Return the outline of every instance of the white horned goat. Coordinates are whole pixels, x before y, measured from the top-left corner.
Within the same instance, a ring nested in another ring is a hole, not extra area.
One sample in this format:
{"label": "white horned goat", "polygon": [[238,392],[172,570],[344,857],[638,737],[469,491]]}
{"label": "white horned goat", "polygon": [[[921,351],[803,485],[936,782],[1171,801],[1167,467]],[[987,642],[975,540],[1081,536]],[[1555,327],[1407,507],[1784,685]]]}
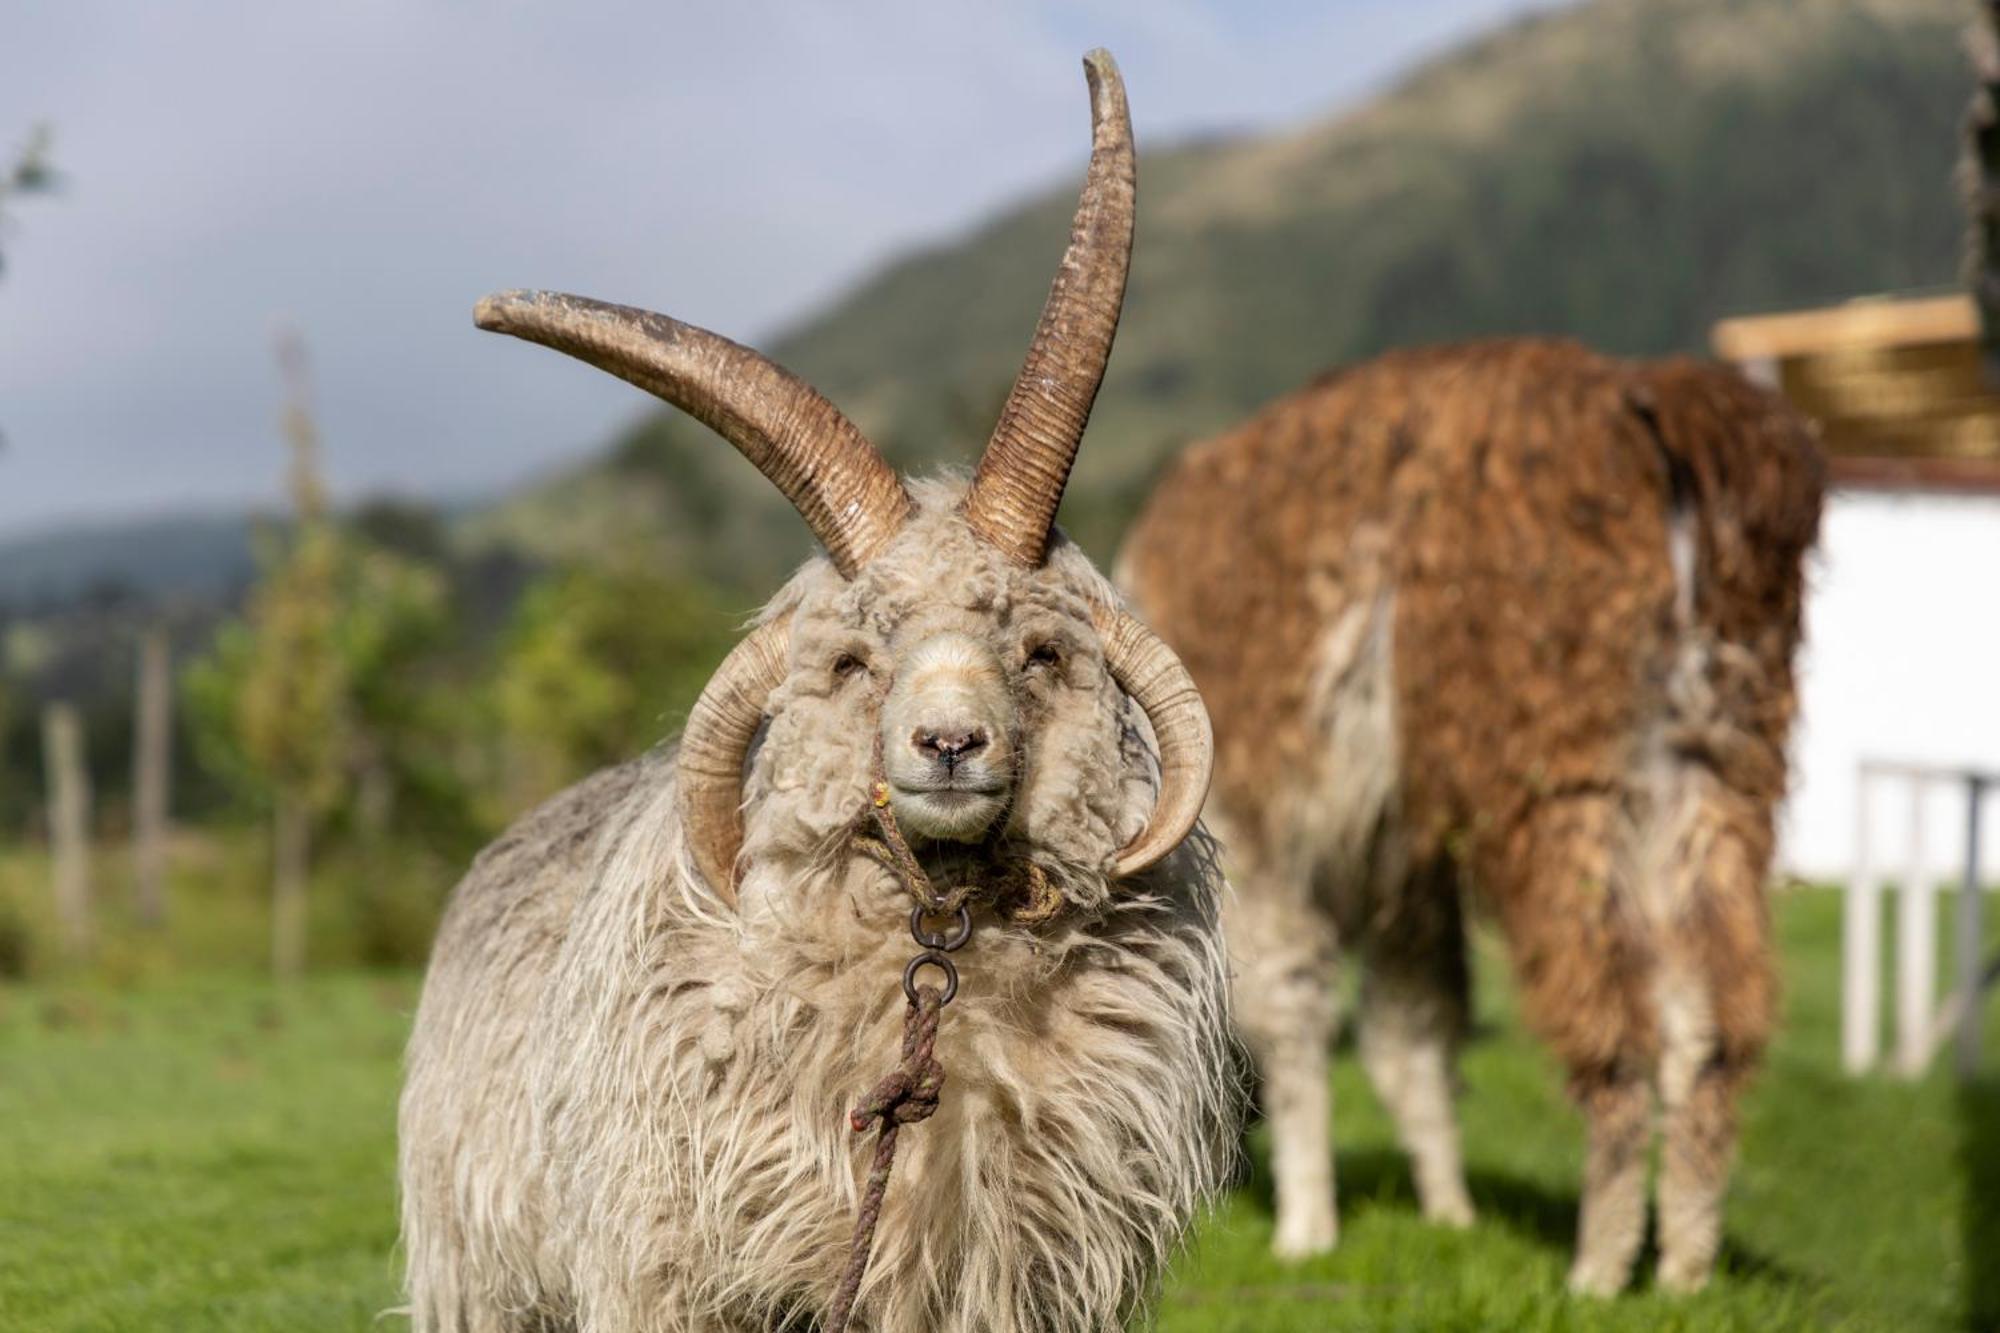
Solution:
{"label": "white horned goat", "polygon": [[810,1327],[823,1319],[844,1264],[869,1143],[848,1128],[849,1107],[896,1060],[910,943],[907,886],[856,837],[881,771],[895,818],[935,882],[970,882],[1031,864],[1062,901],[1039,923],[982,905],[936,1045],[949,1077],[936,1116],[905,1134],[854,1324],[879,1332],[1114,1330],[1145,1305],[1189,1220],[1230,1170],[1237,1112],[1218,925],[1220,882],[1195,826],[1212,760],[1206,717],[1184,670],[1052,523],[1119,320],[1132,236],[1135,164],[1123,88],[1108,55],[1088,56],[1095,144],[1072,237],[1027,358],[972,481],[904,484],[832,404],[755,352],[665,317],[566,296],[510,293],[480,304],[478,323],[588,360],[692,413],[734,444],[791,499],[825,548],[788,582],[705,688],[678,743],[586,780],[526,817],[481,856],[455,892],[438,936],[411,1044],[399,1127],[408,1302],[418,1333],[653,1333]]}
{"label": "white horned goat", "polygon": [[1607,1294],[1625,1285],[1645,1230],[1647,1158],[1655,1099],[1665,1114],[1659,1197],[1661,1285],[1699,1287],[1717,1256],[1738,1094],[1772,1028],[1774,983],[1763,887],[1784,771],[1805,553],[1816,534],[1824,469],[1810,428],[1794,411],[1725,368],[1685,361],[1623,363],[1565,342],[1522,339],[1403,351],[1334,373],[1183,456],[1157,489],[1120,557],[1120,583],[1193,674],[1216,724],[1217,780],[1209,808],[1234,890],[1226,924],[1238,971],[1235,1013],[1261,1072],[1277,1196],[1276,1248],[1294,1256],[1332,1247],[1336,1234],[1327,1068],[1340,949],[1363,957],[1359,1053],[1409,1152],[1424,1214],[1457,1225],[1472,1219],[1452,1105],[1455,1047],[1466,1018],[1468,976],[1460,888],[1492,912],[1506,940],[1527,1020],[1556,1049],[1590,1125],[1573,1288]]}

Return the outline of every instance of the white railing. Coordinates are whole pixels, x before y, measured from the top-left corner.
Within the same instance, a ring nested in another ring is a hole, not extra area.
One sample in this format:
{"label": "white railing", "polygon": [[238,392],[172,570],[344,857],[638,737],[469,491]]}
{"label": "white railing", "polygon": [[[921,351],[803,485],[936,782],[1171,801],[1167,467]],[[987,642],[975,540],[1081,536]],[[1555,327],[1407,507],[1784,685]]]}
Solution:
{"label": "white railing", "polygon": [[[1983,992],[2000,974],[2000,959],[1982,959],[1981,816],[1984,797],[2000,786],[2000,773],[1969,768],[1864,759],[1857,773],[1856,859],[1846,891],[1843,926],[1842,1062],[1850,1074],[1872,1071],[1880,1057],[1882,883],[1872,855],[1871,796],[1875,784],[1903,783],[1909,796],[1905,868],[1899,882],[1896,939],[1896,1072],[1916,1078],[1927,1068],[1944,1042],[1956,1035],[1956,1068],[1965,1077],[1976,1071],[1980,1047],[1980,1003]],[[1954,987],[1942,1008],[1937,1003],[1937,879],[1925,856],[1926,795],[1938,785],[1958,786],[1965,796],[1964,872],[1957,903]]]}

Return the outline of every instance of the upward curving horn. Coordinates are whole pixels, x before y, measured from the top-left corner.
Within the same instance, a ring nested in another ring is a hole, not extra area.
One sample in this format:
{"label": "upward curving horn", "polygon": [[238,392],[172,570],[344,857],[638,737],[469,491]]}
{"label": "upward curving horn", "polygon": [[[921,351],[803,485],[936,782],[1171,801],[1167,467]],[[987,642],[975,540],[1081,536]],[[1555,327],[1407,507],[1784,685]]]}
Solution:
{"label": "upward curving horn", "polygon": [[1214,757],[1213,729],[1193,679],[1170,648],[1135,618],[1121,610],[1099,607],[1094,615],[1108,669],[1121,688],[1144,710],[1157,740],[1162,783],[1152,816],[1141,833],[1116,856],[1111,873],[1114,879],[1132,876],[1155,864],[1179,846],[1197,822],[1210,786]]}
{"label": "upward curving horn", "polygon": [[1093,150],[1069,245],[1044,307],[1033,342],[981,460],[965,503],[966,520],[975,531],[1021,566],[1032,568],[1043,562],[1051,527],[1111,351],[1121,309],[1133,239],[1136,189],[1135,157],[1125,90],[1111,55],[1099,48],[1083,60],[1092,100]]}
{"label": "upward curving horn", "polygon": [[829,401],[797,377],[755,351],[713,333],[655,313],[559,293],[515,291],[487,297],[475,309],[477,326],[548,346],[614,374],[696,417],[730,442],[790,499],[841,574],[849,578],[896,535],[912,506],[900,480],[858,429]]}

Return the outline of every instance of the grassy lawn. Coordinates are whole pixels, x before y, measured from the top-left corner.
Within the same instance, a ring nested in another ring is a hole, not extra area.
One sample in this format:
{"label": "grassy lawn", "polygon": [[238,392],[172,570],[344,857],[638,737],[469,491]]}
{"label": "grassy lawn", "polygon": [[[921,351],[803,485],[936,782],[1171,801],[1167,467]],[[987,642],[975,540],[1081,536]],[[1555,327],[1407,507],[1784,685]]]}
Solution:
{"label": "grassy lawn", "polygon": [[[1703,1297],[1677,1301],[1644,1290],[1614,1303],[1579,1303],[1563,1296],[1581,1136],[1550,1062],[1512,1024],[1501,967],[1484,958],[1480,1034],[1467,1053],[1464,1116],[1478,1227],[1455,1235],[1423,1226],[1387,1122],[1350,1056],[1336,1070],[1344,1242],[1335,1256],[1290,1268],[1268,1258],[1269,1198],[1256,1135],[1250,1181],[1202,1231],[1163,1299],[1160,1326],[1175,1333],[1352,1329],[2000,1329],[2000,1078],[1963,1092],[1941,1072],[1918,1084],[1845,1081],[1836,1070],[1838,901],[1810,890],[1780,900],[1789,992],[1788,1032],[1751,1100],[1721,1279]],[[154,974],[116,986],[44,980],[0,989],[0,1329],[78,1333],[118,1330],[367,1330],[394,1300],[393,1113],[400,1047],[418,984],[410,973],[324,974],[285,994],[244,973]],[[2000,1039],[1989,1064],[2000,1076]]]}

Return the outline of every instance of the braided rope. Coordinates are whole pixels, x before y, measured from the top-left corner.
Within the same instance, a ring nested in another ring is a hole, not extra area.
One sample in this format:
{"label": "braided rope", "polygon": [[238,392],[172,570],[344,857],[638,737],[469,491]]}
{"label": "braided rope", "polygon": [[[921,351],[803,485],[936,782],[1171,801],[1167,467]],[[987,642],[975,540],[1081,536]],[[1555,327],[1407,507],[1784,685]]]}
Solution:
{"label": "braided rope", "polygon": [[946,1072],[932,1054],[944,995],[936,986],[919,986],[916,1001],[906,1008],[901,1065],[882,1080],[850,1111],[849,1124],[857,1134],[879,1126],[879,1133],[867,1181],[857,1214],[847,1265],[834,1295],[826,1327],[828,1333],[846,1333],[852,1310],[867,1263],[893,1165],[901,1126],[927,1120],[936,1110]]}
{"label": "braided rope", "polygon": [[[956,993],[959,977],[945,954],[961,946],[970,933],[969,904],[975,900],[993,904],[1014,924],[1035,925],[1054,919],[1066,904],[1060,891],[1039,866],[1024,861],[1003,874],[994,885],[963,884],[940,893],[903,836],[894,816],[887,783],[875,782],[870,807],[880,840],[857,834],[856,843],[896,873],[916,905],[911,934],[925,950],[911,962],[903,980],[907,999],[900,1063],[856,1104],[848,1118],[855,1134],[877,1129],[878,1136],[852,1233],[847,1262],[829,1307],[824,1333],[847,1333],[878,1225],[903,1126],[921,1122],[935,1113],[946,1074],[934,1051],[941,1011]],[[958,915],[962,928],[954,940],[923,932],[922,917]],[[926,963],[940,968],[947,978],[946,988],[912,984],[915,971]]]}

